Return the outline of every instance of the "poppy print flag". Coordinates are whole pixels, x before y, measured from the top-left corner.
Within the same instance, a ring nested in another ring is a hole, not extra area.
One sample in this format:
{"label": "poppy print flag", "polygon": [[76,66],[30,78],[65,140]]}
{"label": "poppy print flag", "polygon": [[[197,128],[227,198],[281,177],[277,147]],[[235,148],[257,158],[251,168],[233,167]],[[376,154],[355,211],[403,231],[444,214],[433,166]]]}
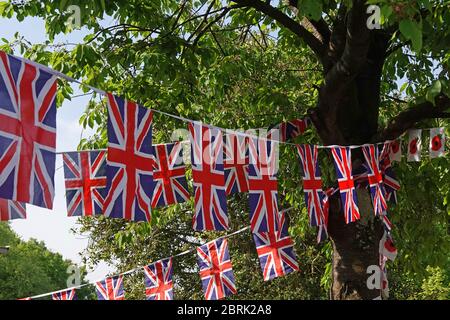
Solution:
{"label": "poppy print flag", "polygon": [[324,193],[322,189],[322,183],[320,169],[318,165],[318,147],[311,145],[297,145],[297,148],[300,159],[303,178],[303,188],[309,216],[310,226],[318,226],[322,224],[323,210],[323,205]]}
{"label": "poppy print flag", "polygon": [[339,190],[340,190],[342,206],[344,211],[346,222],[347,224],[355,221],[360,219],[359,209],[357,205],[357,197],[352,174],[351,153],[351,149],[348,147],[333,147],[331,150],[333,156],[338,179]]}
{"label": "poppy print flag", "polygon": [[154,163],[152,152],[152,122],[153,112],[149,109],[140,106],[133,102],[108,94],[108,143],[106,172],[107,180],[107,194],[104,204],[104,216],[115,218],[121,218],[133,221],[144,221],[149,222],[151,218],[151,201],[153,190],[153,183],[152,170]]}
{"label": "poppy print flag", "polygon": [[106,188],[106,151],[82,151],[80,152],[71,152],[63,154],[64,171],[66,192],[66,197],[68,216],[89,216],[102,214]]}
{"label": "poppy print flag", "polygon": [[393,162],[395,161],[400,162],[401,160],[402,155],[401,152],[402,152],[401,139],[398,139],[391,142],[390,143],[390,161]]}
{"label": "poppy print flag", "polygon": [[294,250],[294,244],[288,232],[288,228],[284,212],[280,212],[279,225],[279,230],[273,233],[265,232],[257,233],[253,233],[253,237],[255,244],[261,267],[263,273],[264,281],[270,280],[274,278],[286,275],[294,271],[298,271],[299,267]]}
{"label": "poppy print flag", "polygon": [[98,300],[124,300],[123,277],[122,275],[117,275],[119,276],[110,277],[98,282],[95,284]]}
{"label": "poppy print flag", "polygon": [[431,129],[430,130],[430,144],[429,148],[430,158],[435,158],[443,156],[445,151],[445,140],[446,142],[444,128],[433,128]]}
{"label": "poppy print flag", "polygon": [[421,136],[422,130],[420,129],[414,129],[407,131],[409,132],[408,153],[407,159],[409,162],[420,161],[421,157]]}
{"label": "poppy print flag", "polygon": [[173,300],[173,283],[172,278],[173,272],[172,263],[173,261],[171,257],[167,259],[161,260],[149,265],[144,267],[145,283],[145,287],[147,300]]}
{"label": "poppy print flag", "polygon": [[197,248],[197,260],[200,271],[200,275],[203,289],[206,300],[218,300],[237,292],[234,275],[232,269],[228,246],[228,242],[226,238],[220,238],[203,245]]}
{"label": "poppy print flag", "polygon": [[0,221],[7,221],[17,219],[26,219],[26,209],[25,204],[16,201],[4,199],[0,199]]}
{"label": "poppy print flag", "polygon": [[397,249],[395,246],[391,236],[388,232],[385,231],[381,240],[380,239],[379,248],[379,253],[387,258],[392,261],[394,261],[397,255]]}
{"label": "poppy print flag", "polygon": [[385,197],[385,190],[382,175],[380,171],[379,164],[380,158],[379,153],[379,149],[374,145],[367,145],[362,147],[363,152],[366,162],[368,170],[368,174],[367,176],[373,205],[374,209],[375,215],[382,215],[387,209],[387,203]]}
{"label": "poppy print flag", "polygon": [[70,290],[66,290],[55,293],[52,294],[52,300],[77,300],[76,293],[76,289],[68,289]]}
{"label": "poppy print flag", "polygon": [[193,219],[193,228],[198,231],[211,230],[226,230],[230,227],[227,213],[225,179],[223,160],[223,138],[222,133],[219,129],[206,127],[200,123],[196,122],[194,123],[189,123],[189,130],[190,134],[192,171],[195,199],[195,213]]}
{"label": "poppy print flag", "polygon": [[154,145],[153,148],[155,159],[155,166],[153,169],[154,190],[152,200],[152,207],[166,206],[178,203],[186,202],[190,197],[189,191],[185,174],[185,165],[183,161],[183,149],[180,142]]}
{"label": "poppy print flag", "polygon": [[32,204],[52,210],[54,194],[55,155],[56,139],[56,105],[57,77],[31,64],[0,51],[0,174],[0,198]]}
{"label": "poppy print flag", "polygon": [[226,186],[227,195],[244,192],[248,192],[248,168],[249,164],[248,149],[248,137],[238,134],[230,132],[225,135],[224,154],[224,162]]}
{"label": "poppy print flag", "polygon": [[251,227],[251,232],[273,232],[278,231],[278,183],[276,174],[278,166],[278,143],[271,140],[271,135],[267,135],[267,139],[263,138],[250,138],[249,143],[250,162],[249,169],[249,199]]}

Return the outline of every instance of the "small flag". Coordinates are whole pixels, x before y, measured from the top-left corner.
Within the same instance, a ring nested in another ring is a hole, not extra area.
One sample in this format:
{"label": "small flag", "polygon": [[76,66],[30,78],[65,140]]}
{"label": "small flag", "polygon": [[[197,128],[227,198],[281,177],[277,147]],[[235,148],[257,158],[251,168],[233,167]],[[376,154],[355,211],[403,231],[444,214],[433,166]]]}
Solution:
{"label": "small flag", "polygon": [[117,275],[119,276],[110,277],[96,283],[95,285],[98,298],[98,300],[124,300],[123,277],[122,275]]}
{"label": "small flag", "polygon": [[76,294],[76,290],[74,289],[68,289],[70,290],[66,290],[58,292],[52,294],[52,300],[77,300]]}
{"label": "small flag", "polygon": [[367,145],[362,148],[363,152],[366,162],[368,170],[368,178],[370,191],[375,214],[376,215],[382,215],[387,209],[387,205],[385,197],[386,192],[384,187],[383,180],[379,165],[380,157],[378,148],[374,145]]}
{"label": "small flag", "polygon": [[379,245],[379,253],[387,258],[392,261],[394,261],[397,255],[397,249],[394,244],[392,238],[389,233],[385,231]]}
{"label": "small flag", "polygon": [[167,259],[161,260],[149,265],[144,267],[145,281],[146,294],[147,300],[173,300],[173,285],[172,276],[173,272],[172,263],[172,257]]}
{"label": "small flag", "polygon": [[391,162],[395,161],[400,162],[402,157],[401,151],[402,151],[401,141],[400,137],[399,139],[395,140],[390,143],[390,158]]}
{"label": "small flag", "polygon": [[430,129],[430,147],[429,145],[430,158],[435,158],[443,156],[445,151],[445,135],[444,128],[434,128]]}
{"label": "small flag", "polygon": [[228,243],[226,238],[219,238],[203,245],[197,248],[198,259],[197,260],[200,271],[200,275],[203,289],[206,300],[218,300],[237,292],[228,247]]}
{"label": "small flag", "polygon": [[420,129],[413,129],[409,131],[408,153],[408,154],[407,158],[409,162],[420,161],[421,157],[421,136],[422,130]]}

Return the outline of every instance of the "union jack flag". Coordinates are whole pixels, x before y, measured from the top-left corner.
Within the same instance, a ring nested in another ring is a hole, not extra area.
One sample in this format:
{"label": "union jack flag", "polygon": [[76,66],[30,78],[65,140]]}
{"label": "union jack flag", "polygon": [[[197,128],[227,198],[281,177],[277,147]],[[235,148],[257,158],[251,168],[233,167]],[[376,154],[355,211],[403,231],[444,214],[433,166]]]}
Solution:
{"label": "union jack flag", "polygon": [[52,300],[77,300],[76,294],[76,290],[74,289],[68,289],[70,290],[66,290],[58,292],[52,294]]}
{"label": "union jack flag", "polygon": [[336,193],[339,189],[335,188],[328,188],[324,193],[325,195],[322,202],[323,209],[322,224],[318,226],[317,244],[328,239],[328,228],[329,206],[329,201],[331,196]]}
{"label": "union jack flag", "polygon": [[295,139],[297,137],[303,134],[307,128],[308,124],[308,119],[307,118],[303,119],[295,119],[281,123],[274,128],[280,130],[280,141],[282,142],[286,142],[289,140]]}
{"label": "union jack flag", "polygon": [[322,183],[320,169],[318,165],[318,147],[311,145],[297,145],[297,149],[301,160],[303,179],[303,188],[305,196],[305,201],[307,205],[309,216],[310,226],[318,226],[322,224],[323,210],[323,205],[324,193],[322,189]]}
{"label": "union jack flag", "polygon": [[226,187],[227,195],[229,195],[241,192],[248,192],[248,167],[249,163],[248,152],[248,138],[245,136],[232,133],[227,133],[225,137],[224,152],[224,163]]}
{"label": "union jack flag", "polygon": [[273,233],[278,230],[278,185],[276,176],[278,155],[278,144],[270,139],[270,134],[267,139],[263,138],[253,138],[249,140],[250,163],[249,168],[249,200],[250,208],[251,232],[269,232]]}
{"label": "union jack flag", "polygon": [[151,221],[151,202],[153,187],[152,169],[154,165],[154,160],[152,154],[152,124],[153,112],[134,103],[112,95],[108,93],[108,147],[106,172],[107,180],[107,194],[104,205],[104,214],[109,217],[125,219],[135,221]]}
{"label": "union jack flag", "polygon": [[351,153],[351,149],[348,147],[333,147],[331,150],[333,156],[338,179],[338,183],[345,216],[346,220],[346,223],[350,223],[360,219],[360,215],[359,210],[357,204],[357,197],[353,179],[352,174]]}
{"label": "union jack flag", "polygon": [[145,280],[146,294],[147,300],[173,300],[173,287],[172,276],[173,272],[172,263],[172,258],[161,260],[149,265],[144,267]]}
{"label": "union jack flag", "polygon": [[190,195],[185,174],[185,166],[183,162],[183,150],[180,142],[175,142],[177,143],[153,145],[155,161],[155,166],[153,170],[154,190],[152,200],[152,207],[167,206],[172,204],[181,203],[189,200]]}
{"label": "union jack flag", "polygon": [[220,238],[203,245],[197,248],[198,264],[200,270],[200,274],[203,289],[206,300],[218,300],[237,292],[233,271],[228,248],[228,243],[226,238]]}
{"label": "union jack flag", "polygon": [[257,233],[253,233],[253,237],[256,245],[256,248],[263,273],[264,281],[267,281],[280,276],[286,275],[294,271],[299,270],[299,266],[296,260],[296,255],[294,251],[294,244],[288,233],[288,227],[286,221],[284,212],[279,212],[279,230],[273,233],[265,232]]}
{"label": "union jack flag", "polygon": [[378,148],[374,145],[367,145],[362,148],[366,160],[368,171],[368,179],[375,215],[382,215],[387,209],[387,204],[385,198],[385,190],[383,182],[382,175],[379,168],[379,163],[380,159],[379,152]]}
{"label": "union jack flag", "polygon": [[98,282],[95,284],[98,300],[124,300],[123,278],[122,274],[118,276],[110,277]]}
{"label": "union jack flag", "polygon": [[389,232],[391,231],[393,226],[391,222],[388,218],[386,214],[385,214],[381,216],[382,222],[386,231]]}
{"label": "union jack flag", "polygon": [[0,199],[0,221],[7,221],[15,219],[26,219],[26,208],[25,204],[16,201],[4,199]]}
{"label": "union jack flag", "polygon": [[0,197],[51,209],[53,205],[54,191],[55,156],[56,136],[56,106],[55,99],[57,88],[57,77],[17,58],[0,51],[0,189]]}
{"label": "union jack flag", "polygon": [[379,256],[380,272],[381,270],[380,277],[380,293],[382,298],[387,299],[389,296],[389,286],[387,274],[387,270],[386,266],[387,258],[384,256],[380,254]]}
{"label": "union jack flag", "polygon": [[102,214],[106,188],[106,151],[83,151],[81,152],[71,152],[63,154],[64,169],[66,193],[66,197],[68,216],[89,216]]}
{"label": "union jack flag", "polygon": [[225,180],[223,160],[223,139],[222,132],[218,129],[207,127],[197,122],[189,124],[191,147],[192,171],[195,199],[195,214],[193,218],[193,226],[194,230],[224,230],[228,229],[229,225],[226,202],[226,195]]}
{"label": "union jack flag", "polygon": [[390,158],[390,153],[391,143],[387,142],[382,146],[382,150],[380,158],[380,169],[382,173],[384,186],[385,187],[386,197],[387,200],[393,203],[397,203],[397,191],[400,190],[400,185],[397,179],[394,171],[392,165]]}

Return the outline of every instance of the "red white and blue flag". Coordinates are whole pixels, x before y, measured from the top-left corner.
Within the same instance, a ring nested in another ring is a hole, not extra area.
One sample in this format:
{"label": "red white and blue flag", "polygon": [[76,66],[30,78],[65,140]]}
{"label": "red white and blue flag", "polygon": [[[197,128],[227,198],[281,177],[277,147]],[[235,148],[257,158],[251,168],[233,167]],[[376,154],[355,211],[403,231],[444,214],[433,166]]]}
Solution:
{"label": "red white and blue flag", "polygon": [[234,133],[228,133],[225,135],[224,154],[224,162],[226,186],[227,195],[243,192],[248,192],[248,167],[249,163],[248,148],[248,137]]}
{"label": "red white and blue flag", "polygon": [[359,209],[357,205],[357,197],[353,179],[352,175],[351,150],[349,147],[334,147],[331,149],[334,160],[337,175],[338,179],[339,190],[340,190],[342,206],[345,214],[346,223],[350,223],[360,219]]}
{"label": "red white and blue flag", "polygon": [[102,214],[107,182],[106,179],[106,151],[82,151],[80,152],[71,152],[63,154],[64,171],[66,192],[66,197],[68,216],[89,216]]}
{"label": "red white and blue flag", "polygon": [[56,105],[57,77],[17,58],[0,51],[0,189],[0,197],[6,199],[32,204],[49,209],[53,207],[54,189],[55,158],[56,136]]}
{"label": "red white and blue flag", "polygon": [[328,239],[328,228],[329,206],[329,202],[332,195],[336,193],[339,189],[335,188],[330,188],[325,191],[324,192],[325,195],[322,202],[323,206],[323,209],[322,224],[318,226],[317,243],[319,243]]}
{"label": "red white and blue flag", "polygon": [[124,300],[123,277],[122,275],[117,275],[119,276],[110,277],[98,282],[95,284],[98,300]]}
{"label": "red white and blue flag", "polygon": [[209,230],[227,230],[229,227],[229,221],[227,213],[225,178],[223,160],[223,136],[221,130],[214,128],[210,128],[199,123],[189,123],[189,127],[191,147],[191,154],[192,170],[194,190],[195,213],[193,219],[193,228],[198,231]]}
{"label": "red white and blue flag", "polygon": [[173,300],[173,287],[172,274],[173,276],[172,257],[167,259],[161,260],[144,267],[145,283],[145,287],[147,300]]}
{"label": "red white and blue flag", "polygon": [[322,189],[322,182],[320,169],[318,163],[318,147],[313,145],[297,145],[298,154],[300,156],[303,180],[303,188],[309,216],[310,226],[318,226],[322,224],[323,210],[323,205],[324,193]]}
{"label": "red white and blue flag", "polygon": [[381,215],[386,212],[387,208],[387,203],[385,197],[385,190],[382,175],[380,171],[379,165],[380,159],[379,152],[378,148],[374,145],[367,145],[362,147],[363,153],[366,160],[367,167],[368,171],[368,180],[372,201],[374,209],[375,215]]}
{"label": "red white and blue flag", "polygon": [[0,221],[7,221],[17,219],[26,219],[26,207],[24,203],[22,203],[15,201],[11,200],[3,199],[0,198]]}
{"label": "red white and blue flag", "polygon": [[197,260],[200,271],[200,275],[205,298],[207,300],[218,300],[237,292],[234,275],[232,269],[228,246],[228,242],[226,238],[220,238],[207,243],[197,248]]}
{"label": "red white and blue flag", "polygon": [[108,94],[108,147],[106,172],[107,180],[107,194],[104,205],[104,214],[109,217],[116,218],[121,218],[134,221],[144,221],[149,222],[151,218],[151,202],[154,184],[152,174],[152,169],[154,165],[154,160],[152,154],[152,122],[153,114],[152,110],[142,107],[133,102]]}
{"label": "red white and blue flag", "polygon": [[284,212],[279,212],[279,230],[273,233],[265,232],[257,233],[253,233],[253,238],[255,242],[256,248],[264,278],[264,282],[290,273],[299,270],[299,267],[294,249],[294,244],[288,233],[288,228]]}
{"label": "red white and blue flag", "polygon": [[308,119],[306,118],[304,119],[295,119],[281,123],[274,128],[275,129],[279,129],[280,131],[279,135],[280,137],[280,141],[282,142],[286,142],[290,140],[294,139],[304,133],[308,126]]}
{"label": "red white and blue flag", "polygon": [[382,147],[380,158],[380,169],[382,173],[384,186],[386,193],[386,200],[390,201],[393,203],[397,203],[397,191],[400,190],[400,185],[393,170],[392,165],[390,158],[391,142],[386,142]]}
{"label": "red white and blue flag", "polygon": [[52,300],[77,300],[76,293],[76,289],[68,289],[70,290],[66,290],[58,292],[52,294]]}
{"label": "red white and blue flag", "polygon": [[250,165],[249,166],[249,198],[251,229],[252,232],[269,232],[273,233],[278,230],[278,183],[277,179],[278,159],[278,143],[270,139],[271,135],[268,135],[267,139],[263,138],[251,138],[249,142]]}
{"label": "red white and blue flag", "polygon": [[188,186],[185,174],[186,167],[183,161],[183,149],[180,142],[154,145],[153,148],[155,160],[155,165],[153,169],[154,190],[152,198],[152,207],[154,208],[162,206],[166,206],[178,203],[182,203],[188,201],[190,197]]}

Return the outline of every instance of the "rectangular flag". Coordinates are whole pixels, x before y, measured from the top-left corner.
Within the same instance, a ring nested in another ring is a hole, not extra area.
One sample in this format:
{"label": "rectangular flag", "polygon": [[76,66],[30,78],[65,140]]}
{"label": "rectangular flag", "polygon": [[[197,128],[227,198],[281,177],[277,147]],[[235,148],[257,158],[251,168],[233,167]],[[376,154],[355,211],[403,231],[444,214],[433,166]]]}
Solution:
{"label": "rectangular flag", "polygon": [[251,229],[252,232],[273,232],[278,231],[278,183],[277,179],[278,161],[278,142],[271,140],[270,134],[265,138],[253,138],[249,139],[249,152],[250,156],[249,175],[249,198]]}
{"label": "rectangular flag", "polygon": [[95,284],[98,300],[124,300],[123,277],[122,275],[117,275],[119,276],[110,277],[98,282]]}
{"label": "rectangular flag", "polygon": [[322,182],[320,169],[318,163],[318,147],[313,145],[297,145],[297,150],[300,158],[302,177],[303,175],[303,188],[309,216],[310,226],[318,226],[322,224],[323,211],[323,205],[324,193],[322,189]]}
{"label": "rectangular flag", "polygon": [[224,168],[223,159],[223,139],[222,132],[218,129],[205,126],[198,122],[189,123],[189,130],[190,134],[192,171],[195,199],[195,214],[193,218],[193,228],[198,231],[211,230],[227,230],[229,227],[229,221],[227,213],[227,205]]}
{"label": "rectangular flag", "polygon": [[52,300],[77,300],[76,293],[76,289],[68,289],[70,290],[66,290],[58,292],[52,294]]}
{"label": "rectangular flag", "polygon": [[357,197],[352,174],[352,166],[351,151],[350,147],[334,147],[331,149],[334,160],[338,181],[339,188],[341,196],[342,207],[345,215],[346,223],[356,222],[360,217],[359,209],[357,205]]}
{"label": "rectangular flag", "polygon": [[102,214],[104,201],[106,194],[106,151],[82,151],[76,152],[63,153],[64,170],[68,216],[89,216]]}
{"label": "rectangular flag", "polygon": [[145,282],[146,294],[147,300],[173,300],[173,283],[172,279],[173,271],[172,265],[173,259],[169,258],[167,259],[161,260],[144,267]]}
{"label": "rectangular flag", "polygon": [[446,141],[445,134],[445,128],[440,127],[442,128],[434,128],[430,129],[430,144],[429,148],[430,158],[435,158],[443,156],[445,152],[445,145]]}
{"label": "rectangular flag", "polygon": [[390,156],[390,148],[391,146],[389,142],[383,143],[382,150],[380,156],[380,160],[379,164],[383,179],[386,195],[386,200],[390,201],[393,203],[397,203],[397,191],[400,190],[400,185],[397,179],[394,171],[392,167]]}
{"label": "rectangular flag", "polygon": [[282,142],[286,142],[290,140],[292,140],[301,135],[304,133],[308,126],[308,119],[306,118],[304,119],[295,119],[281,123],[275,127],[273,128],[275,129],[279,129],[280,131],[279,135],[280,137],[280,141]]}
{"label": "rectangular flag", "polygon": [[155,159],[155,166],[153,170],[154,189],[152,199],[152,207],[154,208],[162,206],[166,206],[178,203],[182,203],[188,201],[190,197],[190,194],[185,174],[186,167],[183,161],[183,150],[182,145],[179,141],[174,143],[153,145],[153,151]]}
{"label": "rectangular flag", "polygon": [[231,132],[227,132],[225,136],[224,153],[224,163],[226,187],[227,195],[243,192],[248,192],[248,167],[249,163],[248,150],[248,137]]}
{"label": "rectangular flag", "polygon": [[386,212],[387,208],[387,203],[385,197],[385,190],[382,175],[380,171],[379,164],[380,160],[379,151],[378,147],[374,145],[367,145],[362,147],[363,152],[366,162],[368,170],[368,179],[372,202],[374,209],[375,215],[381,215]]}
{"label": "rectangular flag", "polygon": [[395,246],[391,236],[390,233],[385,230],[382,239],[380,240],[379,247],[379,253],[387,258],[392,261],[394,261],[397,255],[397,249]]}
{"label": "rectangular flag", "polygon": [[255,244],[261,267],[263,273],[264,281],[267,281],[277,277],[283,276],[295,271],[299,270],[299,267],[294,249],[294,244],[288,232],[288,227],[284,212],[279,212],[279,230],[273,233],[267,232],[253,233],[253,237]]}
{"label": "rectangular flag", "polygon": [[226,238],[219,238],[203,245],[197,248],[197,260],[200,271],[200,275],[203,289],[206,300],[218,300],[237,292],[234,275],[232,269],[232,264],[230,258],[228,247],[228,242]]}
{"label": "rectangular flag", "polygon": [[26,204],[11,200],[3,199],[0,198],[0,221],[7,221],[15,219],[26,219]]}
{"label": "rectangular flag", "polygon": [[151,200],[154,186],[152,172],[154,161],[152,153],[152,123],[153,111],[108,93],[108,146],[106,171],[107,181],[107,194],[104,205],[104,216],[115,218],[121,218],[133,221],[151,221]]}
{"label": "rectangular flag", "polygon": [[422,130],[420,129],[412,129],[408,131],[409,136],[408,145],[408,154],[407,159],[409,162],[420,161],[421,157],[421,149],[422,141],[421,136]]}
{"label": "rectangular flag", "polygon": [[56,140],[56,105],[57,77],[29,63],[0,51],[0,182],[0,198],[32,204],[52,210],[54,194],[55,154]]}
{"label": "rectangular flag", "polygon": [[402,151],[401,138],[391,142],[390,145],[390,161],[393,162],[395,161],[400,162],[402,157]]}

